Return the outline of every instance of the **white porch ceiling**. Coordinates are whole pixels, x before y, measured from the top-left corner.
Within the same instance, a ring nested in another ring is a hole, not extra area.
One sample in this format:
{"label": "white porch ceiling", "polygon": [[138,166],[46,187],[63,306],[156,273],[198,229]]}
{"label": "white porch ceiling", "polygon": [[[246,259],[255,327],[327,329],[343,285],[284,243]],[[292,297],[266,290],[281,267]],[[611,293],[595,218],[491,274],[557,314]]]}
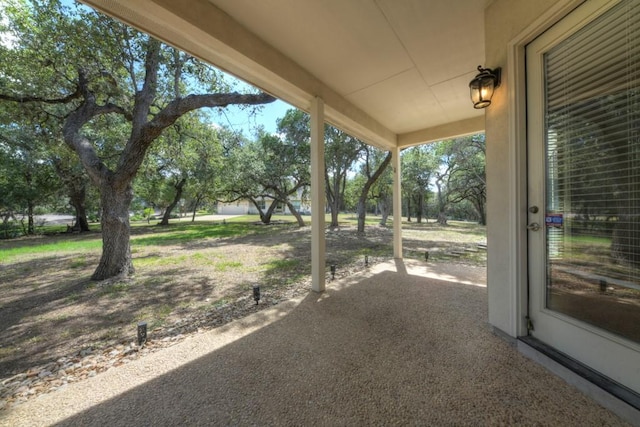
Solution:
{"label": "white porch ceiling", "polygon": [[484,10],[492,0],[135,0],[86,0],[92,5],[222,68],[302,109],[308,110],[310,101],[315,96],[323,97],[326,105],[328,121],[376,145],[384,147],[405,146],[480,131],[484,129],[484,112],[473,108],[469,98],[468,83],[475,75],[477,66],[484,63]]}

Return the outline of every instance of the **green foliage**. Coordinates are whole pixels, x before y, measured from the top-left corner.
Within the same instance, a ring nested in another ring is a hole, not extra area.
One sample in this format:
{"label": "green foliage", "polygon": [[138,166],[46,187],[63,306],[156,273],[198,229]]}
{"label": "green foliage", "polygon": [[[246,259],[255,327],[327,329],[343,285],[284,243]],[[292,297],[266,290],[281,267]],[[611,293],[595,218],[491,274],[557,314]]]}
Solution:
{"label": "green foliage", "polygon": [[427,215],[427,210],[437,216],[439,224],[447,224],[447,216],[463,219],[475,219],[481,224],[486,224],[485,204],[486,200],[485,155],[485,144],[484,133],[406,149],[402,156],[402,188],[404,200],[405,212],[409,218],[416,215],[418,222]]}
{"label": "green foliage", "polygon": [[338,213],[345,208],[344,202],[346,183],[348,174],[352,169],[364,150],[365,143],[330,125],[325,125],[325,167],[326,189],[327,201],[331,211],[331,218],[330,227],[338,227]]}
{"label": "green foliage", "polygon": [[[145,206],[152,206],[164,211],[174,203],[180,202],[181,214],[188,208],[191,212],[201,204],[215,199],[220,190],[222,178],[223,144],[222,139],[225,135],[225,131],[205,124],[206,116],[197,112],[192,112],[183,116],[159,138],[147,155],[135,182],[135,192]],[[151,217],[146,211],[150,209],[153,215],[153,209],[149,207],[145,209],[144,219]]]}
{"label": "green foliage", "polygon": [[10,105],[0,104],[0,195],[0,214],[4,224],[3,228],[6,232],[9,226],[8,222],[12,218],[16,220],[23,216],[28,216],[28,226],[23,234],[35,234],[35,227],[33,217],[38,207],[49,203],[57,196],[60,183],[55,172],[51,151],[47,144],[51,138],[27,117]]}
{"label": "green foliage", "polygon": [[419,223],[427,214],[425,209],[429,194],[429,190],[431,182],[439,167],[439,158],[432,145],[423,145],[410,148],[403,152],[401,160],[402,184],[402,189],[406,207],[406,214],[409,220],[412,216],[416,216]]}
{"label": "green foliage", "polygon": [[148,220],[153,218],[152,217],[154,216],[154,209],[149,207],[143,210],[143,218]]}
{"label": "green foliage", "polygon": [[17,222],[10,220],[5,220],[3,217],[3,220],[0,224],[0,239],[9,239],[17,237],[21,235],[22,231]]}
{"label": "green foliage", "polygon": [[365,146],[363,150],[364,156],[360,170],[361,175],[365,178],[361,188],[357,203],[358,221],[358,232],[363,233],[365,229],[367,205],[370,201],[374,201],[375,211],[376,213],[380,212],[381,216],[380,225],[385,225],[387,218],[391,211],[392,204],[393,184],[393,177],[390,165],[392,160],[393,152],[385,152],[373,147]]}
{"label": "green foliage", "polygon": [[[120,220],[127,215],[132,198],[132,182],[151,146],[159,145],[152,167],[159,182],[151,185],[148,198],[168,200],[166,220],[187,189],[186,182],[196,178],[204,184],[192,188],[195,195],[194,210],[207,194],[202,190],[213,187],[211,171],[216,169],[220,149],[215,149],[215,139],[204,124],[204,116],[192,112],[205,108],[221,108],[230,104],[257,105],[275,100],[266,94],[221,93],[231,89],[220,71],[190,56],[78,3],[69,5],[58,0],[7,0],[3,5],[2,40],[10,42],[0,43],[0,63],[4,64],[0,78],[0,100],[11,104],[21,117],[3,120],[1,124],[19,124],[23,130],[23,122],[37,123],[38,136],[46,135],[50,140],[63,141],[78,157],[86,175],[100,191],[101,205],[110,207],[103,210],[104,252],[93,278],[98,280],[131,273],[133,269],[128,248],[129,224]],[[86,187],[68,185],[70,201],[83,217]],[[59,169],[68,184],[80,182],[71,171],[78,168],[66,166]]]}
{"label": "green foliage", "polygon": [[464,219],[476,219],[482,225],[486,224],[486,210],[485,145],[485,138],[483,133],[440,143],[437,152],[441,159],[442,169],[436,173],[436,185],[438,189],[438,203],[441,214],[451,204],[470,204],[476,212],[471,216],[465,216]]}
{"label": "green foliage", "polygon": [[287,204],[292,212],[296,211],[294,203],[303,204],[306,197],[306,189],[309,185],[310,150],[309,141],[308,114],[291,108],[278,122],[278,134],[274,135],[259,130],[255,141],[241,140],[228,145],[224,166],[226,180],[223,185],[222,201],[234,201],[240,199],[249,199],[260,213],[261,220],[265,223],[269,223],[272,215],[278,204]]}

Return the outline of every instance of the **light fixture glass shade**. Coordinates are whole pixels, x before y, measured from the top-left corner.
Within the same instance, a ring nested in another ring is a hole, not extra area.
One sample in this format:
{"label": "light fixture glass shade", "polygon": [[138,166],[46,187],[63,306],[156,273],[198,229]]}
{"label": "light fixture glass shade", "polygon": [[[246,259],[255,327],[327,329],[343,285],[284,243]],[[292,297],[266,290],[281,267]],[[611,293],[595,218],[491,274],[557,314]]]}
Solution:
{"label": "light fixture glass shade", "polygon": [[488,69],[484,69],[478,66],[478,70],[480,72],[469,84],[471,99],[476,109],[480,109],[488,107],[490,105],[494,90],[499,84],[499,68],[495,71]]}

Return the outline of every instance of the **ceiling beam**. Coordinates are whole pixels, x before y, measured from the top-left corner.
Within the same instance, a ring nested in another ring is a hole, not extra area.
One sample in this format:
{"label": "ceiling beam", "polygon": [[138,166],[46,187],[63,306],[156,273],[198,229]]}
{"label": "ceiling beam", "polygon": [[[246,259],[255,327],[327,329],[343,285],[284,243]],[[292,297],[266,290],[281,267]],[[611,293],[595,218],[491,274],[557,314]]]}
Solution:
{"label": "ceiling beam", "polygon": [[485,126],[485,115],[429,128],[398,135],[398,147],[403,148],[437,141],[484,132]]}

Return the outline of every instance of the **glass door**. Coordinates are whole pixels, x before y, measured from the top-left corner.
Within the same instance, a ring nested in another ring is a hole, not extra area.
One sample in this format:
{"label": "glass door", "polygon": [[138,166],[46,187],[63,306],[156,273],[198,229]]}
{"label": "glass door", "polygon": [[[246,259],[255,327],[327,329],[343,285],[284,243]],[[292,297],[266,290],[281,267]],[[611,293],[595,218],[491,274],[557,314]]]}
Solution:
{"label": "glass door", "polygon": [[527,46],[528,142],[529,314],[533,324],[532,335],[560,351],[635,391],[640,393],[640,1],[626,0],[606,2],[587,2]]}

